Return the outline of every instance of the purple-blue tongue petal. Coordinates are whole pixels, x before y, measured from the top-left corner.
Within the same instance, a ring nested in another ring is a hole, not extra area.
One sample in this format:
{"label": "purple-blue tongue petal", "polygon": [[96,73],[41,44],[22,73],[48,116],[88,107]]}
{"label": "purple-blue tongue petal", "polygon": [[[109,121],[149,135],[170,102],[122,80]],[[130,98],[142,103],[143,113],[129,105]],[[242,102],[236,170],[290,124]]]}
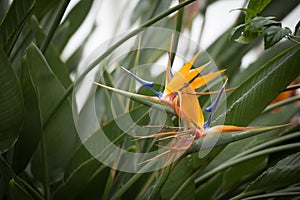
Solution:
{"label": "purple-blue tongue petal", "polygon": [[204,128],[208,128],[210,125],[212,119],[212,115],[213,115],[218,105],[220,100],[225,88],[225,86],[227,82],[227,79],[221,88],[218,94],[216,99],[215,100],[210,106],[205,109],[208,112],[210,112],[210,114],[207,121],[204,124]]}
{"label": "purple-blue tongue petal", "polygon": [[125,68],[123,67],[121,67],[121,68],[135,79],[144,86],[146,87],[152,92],[159,98],[162,98],[162,93],[157,91],[153,89],[154,83],[149,81],[147,81],[137,76]]}

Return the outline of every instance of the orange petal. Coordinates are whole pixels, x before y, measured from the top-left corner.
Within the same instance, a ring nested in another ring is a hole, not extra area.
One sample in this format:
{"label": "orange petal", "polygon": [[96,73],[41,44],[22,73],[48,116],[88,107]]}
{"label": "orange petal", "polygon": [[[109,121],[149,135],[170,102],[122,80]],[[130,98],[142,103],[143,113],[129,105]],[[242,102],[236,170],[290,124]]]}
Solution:
{"label": "orange petal", "polygon": [[191,84],[192,88],[194,88],[195,89],[200,87],[204,85],[216,77],[220,74],[224,72],[226,70],[223,70],[219,71],[209,74],[202,76],[199,77],[194,80]]}
{"label": "orange petal", "polygon": [[[193,95],[206,95],[217,94],[221,91],[218,90],[216,91],[212,91],[204,92],[200,92],[188,93],[186,94]],[[232,91],[233,90],[237,88],[227,88],[229,89],[225,89],[224,92]]]}
{"label": "orange petal", "polygon": [[[189,76],[190,69],[197,58],[200,54],[200,52],[199,52],[189,61],[176,73],[174,75],[172,78],[165,87],[164,95],[166,96],[172,93],[176,92],[181,88],[183,87],[185,83],[189,82],[189,80],[187,78],[188,74]],[[192,73],[196,73],[195,75],[197,75],[197,70],[196,71]],[[202,69],[197,69],[199,70],[201,70]],[[189,78],[192,79],[193,77]]]}
{"label": "orange petal", "polygon": [[183,120],[186,121],[190,121],[192,125],[193,124],[196,124],[197,126],[198,127],[203,128],[204,120],[204,118],[201,107],[198,100],[198,97],[196,96],[190,95],[186,93],[191,92],[196,92],[190,87],[192,86],[188,86],[184,88],[183,88],[181,92],[178,93],[180,98],[179,97],[180,105],[180,109],[179,107]]}
{"label": "orange petal", "polygon": [[281,125],[270,126],[254,127],[244,127],[229,125],[221,125],[215,126],[205,130],[205,134],[218,133],[228,132],[241,131],[265,131],[272,130],[278,128],[284,127],[289,125],[291,124],[285,124]]}
{"label": "orange petal", "polygon": [[186,78],[189,82],[191,80],[196,76],[201,73],[204,69],[204,68],[210,64],[210,62],[207,62],[207,63],[197,68],[190,70],[188,74],[187,73]]}
{"label": "orange petal", "polygon": [[212,127],[211,126],[210,131],[212,130],[214,132],[225,132],[240,131],[242,131],[254,129],[259,127],[244,127],[229,125],[220,125],[216,126]]}
{"label": "orange petal", "polygon": [[183,66],[178,72],[179,73],[184,75],[187,74],[193,65],[193,64],[200,54],[200,50],[197,54],[196,52],[196,55]]}

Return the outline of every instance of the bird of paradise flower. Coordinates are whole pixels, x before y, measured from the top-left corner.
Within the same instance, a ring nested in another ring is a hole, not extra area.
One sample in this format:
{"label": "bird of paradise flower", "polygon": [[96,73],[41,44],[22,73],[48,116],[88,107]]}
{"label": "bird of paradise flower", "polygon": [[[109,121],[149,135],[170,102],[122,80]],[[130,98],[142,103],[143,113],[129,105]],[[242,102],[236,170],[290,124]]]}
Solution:
{"label": "bird of paradise flower", "polygon": [[[178,116],[183,126],[176,127],[172,127],[173,130],[145,136],[137,136],[136,139],[144,139],[160,137],[159,141],[169,139],[173,139],[169,146],[159,146],[165,148],[165,152],[142,162],[145,163],[165,155],[168,155],[165,166],[175,159],[185,151],[190,148],[194,141],[209,134],[252,130],[263,131],[281,127],[283,126],[255,127],[245,127],[230,125],[223,125],[211,126],[212,117],[217,108],[220,101],[221,97],[224,92],[233,89],[225,89],[227,79],[219,91],[207,92],[196,92],[196,89],[202,87],[210,81],[214,79],[226,70],[223,70],[200,76],[201,72],[209,65],[209,62],[197,68],[191,69],[193,65],[200,53],[199,51],[198,53],[173,75],[170,64],[170,58],[168,62],[165,79],[165,87],[163,92],[156,91],[153,87],[154,83],[142,79],[126,69],[122,67],[126,72],[151,91],[156,95],[156,97],[139,95],[135,94],[133,99],[145,99],[143,103],[147,104],[147,101],[164,104],[172,108],[174,114]],[[210,106],[205,109],[206,111],[210,113],[208,118],[205,122],[201,106],[198,99],[198,95],[212,94],[217,92],[217,96]],[[128,97],[132,98],[128,92],[121,91],[95,82],[97,85],[117,92]],[[171,54],[171,51],[169,51],[169,58]]]}

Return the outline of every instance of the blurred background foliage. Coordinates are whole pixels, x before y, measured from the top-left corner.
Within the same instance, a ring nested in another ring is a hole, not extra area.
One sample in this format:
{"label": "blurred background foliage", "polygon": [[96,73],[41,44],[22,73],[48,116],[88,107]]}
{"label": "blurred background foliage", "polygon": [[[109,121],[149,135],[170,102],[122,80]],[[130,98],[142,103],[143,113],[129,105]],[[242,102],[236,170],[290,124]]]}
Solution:
{"label": "blurred background foliage", "polygon": [[[228,133],[228,137],[220,138],[220,146],[214,148],[205,157],[199,158],[198,153],[194,153],[182,158],[166,170],[143,173],[128,173],[109,168],[101,163],[88,152],[78,136],[72,111],[74,80],[83,78],[94,66],[82,73],[78,68],[86,56],[86,45],[91,39],[95,40],[94,31],[102,25],[95,22],[77,44],[72,46],[72,39],[96,5],[103,6],[104,1],[85,0],[70,4],[70,0],[36,0],[16,1],[1,0],[0,5],[0,132],[0,199],[242,199],[300,199],[300,164],[299,99],[297,78],[300,72],[299,24],[295,18],[295,27],[282,27],[281,21],[300,5],[298,0],[257,0],[245,1],[243,9],[232,11],[239,13],[233,24],[205,49],[220,69],[227,68],[226,75],[229,79],[229,87],[235,87],[235,90],[227,94],[227,110],[216,112],[215,124],[224,119],[226,124],[259,126],[292,123],[288,127],[261,134],[246,135],[241,137]],[[198,42],[206,40],[203,36],[207,10],[219,0],[197,0],[177,1],[141,0],[139,1],[113,1],[121,5],[119,18],[114,24],[108,19],[103,19],[116,33],[124,22],[131,31],[120,40],[120,44],[150,26],[167,28],[197,38]],[[156,149],[152,142],[142,140],[139,144],[132,142],[116,124],[109,103],[110,93],[99,87],[96,92],[97,105],[96,110],[103,130],[114,143],[129,151]],[[101,62],[107,56],[118,46],[109,46],[107,51],[98,56],[94,64],[102,63],[104,73],[101,82],[112,87],[121,75],[117,65],[113,69]],[[154,63],[164,56],[164,52],[148,53],[135,52],[120,61],[125,66],[134,66],[137,58],[139,63]],[[149,120],[147,106],[131,102],[126,111],[136,123],[147,124]],[[253,62],[242,67],[242,60],[246,54],[254,51],[257,57]],[[143,42],[169,42],[171,38],[163,37],[154,39],[152,34],[143,38]],[[292,84],[297,89],[288,90],[285,95],[278,95]],[[89,126],[88,117],[90,113],[86,110],[87,119],[83,123]],[[176,119],[170,117],[169,124],[176,124]],[[153,80],[160,80],[162,76],[153,75]],[[93,135],[83,142],[93,141]],[[216,21],[227,21],[226,17]],[[276,99],[276,103],[270,104]]]}

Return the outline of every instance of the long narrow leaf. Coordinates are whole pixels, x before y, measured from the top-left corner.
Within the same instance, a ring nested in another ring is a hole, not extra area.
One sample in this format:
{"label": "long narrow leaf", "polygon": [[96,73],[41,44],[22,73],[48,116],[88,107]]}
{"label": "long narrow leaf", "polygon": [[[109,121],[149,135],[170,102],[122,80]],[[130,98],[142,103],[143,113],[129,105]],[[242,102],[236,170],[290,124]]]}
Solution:
{"label": "long narrow leaf", "polygon": [[1,124],[0,129],[0,152],[2,153],[14,144],[17,139],[22,126],[23,125],[24,109],[22,93],[19,81],[13,69],[11,64],[8,59],[4,51],[0,47],[0,78],[1,82],[0,87],[0,120]]}
{"label": "long narrow leaf", "polygon": [[25,115],[24,124],[19,136],[18,140],[15,144],[13,154],[12,165],[14,169],[17,173],[22,172],[26,167],[28,163],[31,159],[40,141],[41,137],[42,130],[41,117],[40,109],[37,100],[37,96],[32,80],[31,80],[29,72],[27,68],[23,68],[21,76],[21,84],[23,92],[24,103],[25,109]]}
{"label": "long narrow leaf", "polygon": [[[32,163],[32,170],[37,179],[49,182],[62,178],[66,164],[75,150],[78,144],[78,139],[72,115],[71,107],[69,101],[64,102],[56,114],[47,121],[47,127],[46,124],[46,119],[49,119],[50,112],[54,105],[56,105],[65,91],[63,87],[53,73],[44,57],[38,48],[33,43],[27,50],[23,62],[23,67],[27,68],[34,86],[35,92],[37,96],[38,103],[41,114],[42,125],[43,129],[42,138],[45,143],[41,151],[37,151]],[[44,166],[44,169],[43,169],[39,166]]]}
{"label": "long narrow leaf", "polygon": [[266,171],[248,186],[245,190],[239,197],[245,197],[250,196],[254,194],[259,194],[265,191],[281,188],[290,185],[294,184],[299,183],[300,177],[300,157],[299,153],[297,153],[283,159],[277,163],[277,164],[270,168]]}
{"label": "long narrow leaf", "polygon": [[5,51],[8,55],[9,55],[15,43],[17,38],[21,31],[24,24],[30,15],[37,1],[33,0],[29,0],[27,1],[22,1],[22,3],[17,2],[13,1],[4,19],[0,25],[0,42],[1,46]]}
{"label": "long narrow leaf", "polygon": [[270,104],[272,100],[296,78],[300,73],[298,66],[300,59],[300,47],[295,46],[290,48],[276,56],[261,68],[252,76],[242,84],[228,96],[227,101],[227,107],[225,111],[226,112],[216,113],[216,119],[214,123],[224,119],[226,115],[225,123],[228,124],[242,125],[243,126],[248,124],[263,111],[266,106]]}

